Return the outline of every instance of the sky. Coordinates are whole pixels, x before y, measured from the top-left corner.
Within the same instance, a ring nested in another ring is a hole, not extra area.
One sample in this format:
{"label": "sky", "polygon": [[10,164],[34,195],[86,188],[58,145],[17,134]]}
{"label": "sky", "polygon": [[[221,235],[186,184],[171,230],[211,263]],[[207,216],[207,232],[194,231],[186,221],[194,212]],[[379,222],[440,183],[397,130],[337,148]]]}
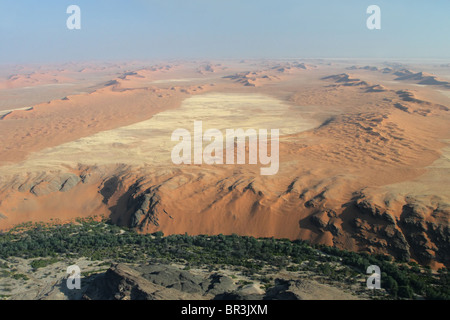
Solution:
{"label": "sky", "polygon": [[[99,60],[103,61],[165,59],[239,59],[262,58],[365,58],[396,59],[409,58],[432,59],[450,59],[450,0],[316,0],[312,1],[294,0],[67,0],[0,0],[0,64],[21,63],[82,61]],[[68,5],[78,5],[81,10],[81,30],[69,30],[65,23],[69,16],[66,12]],[[381,10],[381,30],[369,30],[365,24],[370,14],[366,13],[368,5],[378,5]]]}

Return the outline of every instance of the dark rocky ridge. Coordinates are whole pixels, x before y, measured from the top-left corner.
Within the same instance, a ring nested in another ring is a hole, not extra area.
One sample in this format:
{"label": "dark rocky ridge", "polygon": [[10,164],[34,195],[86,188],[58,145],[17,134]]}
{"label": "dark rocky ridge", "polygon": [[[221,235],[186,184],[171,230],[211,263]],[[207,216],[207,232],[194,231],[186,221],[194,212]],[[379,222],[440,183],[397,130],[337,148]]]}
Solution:
{"label": "dark rocky ridge", "polygon": [[340,289],[310,280],[287,279],[281,278],[275,280],[275,285],[265,290],[259,289],[252,285],[238,285],[229,276],[218,273],[213,273],[208,276],[195,274],[167,265],[141,265],[134,267],[124,264],[115,264],[103,274],[97,276],[90,284],[83,296],[83,300],[296,300],[319,299],[357,299],[357,297]]}

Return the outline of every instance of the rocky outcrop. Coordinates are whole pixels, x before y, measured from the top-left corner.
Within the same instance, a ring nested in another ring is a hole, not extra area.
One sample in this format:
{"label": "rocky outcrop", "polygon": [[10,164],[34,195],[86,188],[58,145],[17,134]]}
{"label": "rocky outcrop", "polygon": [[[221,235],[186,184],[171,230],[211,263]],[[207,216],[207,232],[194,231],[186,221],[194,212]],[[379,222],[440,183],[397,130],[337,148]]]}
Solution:
{"label": "rocky outcrop", "polygon": [[210,279],[211,281],[208,287],[207,292],[209,294],[211,294],[215,296],[215,297],[231,292],[236,289],[236,286],[233,281],[230,277],[219,274],[215,274],[211,275]]}
{"label": "rocky outcrop", "polygon": [[374,203],[363,197],[355,201],[355,207],[361,214],[351,222],[354,228],[354,233],[353,237],[366,246],[366,249],[370,252],[376,251],[388,253],[398,259],[407,261],[411,258],[409,245],[400,229],[396,226],[396,221],[386,210],[386,209]]}
{"label": "rocky outcrop", "polygon": [[401,260],[408,260],[412,258],[423,264],[430,264],[434,259],[449,266],[450,260],[450,233],[448,221],[448,217],[449,213],[448,209],[438,207],[436,208],[423,204],[417,199],[411,198],[407,199],[407,203],[402,207],[400,217],[395,217],[389,213],[389,208],[384,208],[363,196],[355,201],[355,207],[361,214],[351,222],[354,228],[354,233],[353,237],[360,242],[365,244],[369,250],[374,249],[377,251],[386,252]]}
{"label": "rocky outcrop", "polygon": [[349,293],[342,292],[338,289],[313,281],[296,280],[280,279],[276,279],[276,285],[268,290],[265,295],[263,300],[351,300],[356,298]]}
{"label": "rocky outcrop", "polygon": [[417,203],[411,203],[403,206],[401,215],[399,225],[407,240],[410,245],[413,254],[419,262],[428,264],[437,256],[439,260],[448,265],[450,261],[450,234],[449,225],[437,224],[426,220],[425,217],[429,215],[431,210],[431,215],[437,216],[440,215],[448,217],[449,212],[441,209],[434,209],[426,207]]}
{"label": "rocky outcrop", "polygon": [[192,294],[200,294],[202,295],[206,293],[211,284],[209,279],[204,279],[203,277],[195,275],[187,271],[164,265],[144,265],[136,268],[136,272],[137,270],[143,278],[157,285],[162,287],[175,289],[182,292]]}
{"label": "rocky outcrop", "polygon": [[131,228],[137,228],[143,230],[148,224],[152,224],[159,227],[158,219],[160,214],[167,214],[166,210],[161,207],[161,198],[158,192],[158,188],[154,189],[149,189],[143,193],[135,195],[134,197],[130,197],[128,201],[128,207],[131,211],[130,222],[129,224]]}
{"label": "rocky outcrop", "polygon": [[50,194],[54,192],[65,192],[69,191],[77,185],[81,180],[79,176],[72,174],[68,173],[49,177],[45,177],[32,184],[26,183],[19,186],[19,191],[24,192],[28,191],[37,196],[44,196]]}
{"label": "rocky outcrop", "polygon": [[116,264],[92,281],[87,289],[83,298],[87,300],[177,300],[192,299],[196,300],[213,299],[229,299],[234,296],[246,299],[255,292],[251,291],[239,290],[238,285],[229,277],[222,274],[214,273],[207,277],[194,274],[188,271],[182,270],[172,266],[160,264],[148,265],[140,265],[136,267],[131,267],[124,264]]}
{"label": "rocky outcrop", "polygon": [[[83,299],[88,300],[175,300],[194,299],[199,300],[203,297],[194,293],[189,293],[173,288],[157,284],[142,276],[142,273],[123,264],[118,264],[113,266],[104,274],[97,277],[88,288],[84,294]],[[160,277],[163,281],[166,278]]]}
{"label": "rocky outcrop", "polygon": [[88,300],[212,300],[295,300],[322,299],[353,299],[358,298],[338,288],[316,282],[310,279],[296,280],[281,278],[276,280],[274,286],[265,290],[257,283],[242,285],[232,279],[227,275],[216,273],[195,274],[189,271],[181,270],[174,266],[162,264],[131,266],[124,264],[115,264],[103,274],[95,276],[86,289],[83,299]]}
{"label": "rocky outcrop", "polygon": [[324,211],[320,211],[312,215],[310,219],[312,224],[316,226],[322,232],[329,231],[334,236],[338,236],[342,234],[341,231],[342,231],[338,223],[337,215],[335,211],[330,209],[325,209]]}

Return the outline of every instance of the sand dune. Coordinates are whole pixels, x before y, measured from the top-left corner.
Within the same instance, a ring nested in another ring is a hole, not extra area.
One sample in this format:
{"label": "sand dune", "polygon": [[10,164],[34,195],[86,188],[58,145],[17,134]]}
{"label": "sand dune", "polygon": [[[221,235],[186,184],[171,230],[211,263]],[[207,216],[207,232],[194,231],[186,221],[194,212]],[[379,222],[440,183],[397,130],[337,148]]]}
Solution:
{"label": "sand dune", "polygon": [[[299,238],[355,250],[388,253],[398,258],[410,258],[435,267],[450,263],[448,243],[450,196],[446,187],[449,167],[448,151],[450,104],[449,97],[441,95],[430,86],[418,87],[414,83],[429,80],[427,72],[389,85],[399,66],[355,67],[348,73],[350,63],[317,61],[318,68],[311,68],[298,62],[244,62],[229,63],[197,63],[162,64],[151,67],[124,65],[113,77],[96,79],[93,92],[71,95],[36,105],[30,110],[16,110],[4,115],[0,122],[0,134],[4,137],[0,149],[0,230],[25,221],[69,220],[79,216],[106,215],[116,223],[133,227],[142,232],[205,234],[233,233],[257,236]],[[260,165],[174,165],[170,160],[171,132],[177,128],[192,130],[194,120],[202,120],[206,128],[280,128],[280,170],[275,176],[260,176]]]}
{"label": "sand dune", "polygon": [[16,74],[8,76],[7,80],[0,83],[0,89],[37,86],[37,85],[54,84],[63,83],[73,81],[70,78],[56,74],[48,73],[32,73],[28,74]]}
{"label": "sand dune", "polygon": [[[224,132],[229,128],[241,128],[245,130],[255,128],[277,129],[283,124],[280,133],[284,135],[292,134],[313,128],[317,123],[313,120],[302,119],[299,111],[293,113],[287,105],[276,99],[264,95],[234,94],[203,94],[186,99],[179,108],[160,112],[154,115],[148,120],[126,126],[100,132],[69,142],[32,153],[25,162],[3,167],[5,173],[13,174],[28,171],[49,171],[53,169],[62,169],[66,167],[77,167],[79,163],[84,166],[113,165],[119,163],[127,165],[158,165],[171,163],[171,151],[177,143],[170,140],[173,131],[178,128],[185,128],[193,132],[194,121],[203,121],[203,131],[214,128]],[[8,117],[18,119],[18,115],[13,114]]]}
{"label": "sand dune", "polygon": [[450,82],[443,79],[433,74],[426,72],[417,72],[413,70],[405,68],[401,65],[396,68],[386,67],[381,69],[375,66],[367,66],[363,67],[353,66],[346,68],[349,70],[362,70],[380,72],[384,74],[389,74],[393,76],[395,81],[405,81],[411,83],[415,83],[421,85],[438,86],[442,87],[446,89],[450,89]]}
{"label": "sand dune", "polygon": [[443,80],[439,79],[437,76],[423,72],[419,72],[415,73],[415,72],[408,70],[401,70],[393,74],[398,77],[394,80],[401,80],[414,81],[422,85],[435,85],[442,86],[446,88],[450,88],[450,82]]}
{"label": "sand dune", "polygon": [[241,72],[243,73],[238,73],[233,75],[225,76],[224,79],[230,79],[245,86],[254,87],[258,87],[269,82],[280,80],[281,79],[277,76],[268,74],[265,72]]}
{"label": "sand dune", "polygon": [[214,73],[222,71],[227,70],[228,67],[221,65],[223,64],[218,63],[214,64],[215,63],[207,63],[202,65],[197,68],[197,72],[203,75],[206,74],[210,73]]}
{"label": "sand dune", "polygon": [[303,62],[286,62],[284,63],[279,63],[272,67],[271,68],[271,69],[281,73],[292,73],[296,71],[303,70],[312,70],[317,68],[317,66],[309,64],[307,64]]}
{"label": "sand dune", "polygon": [[[89,94],[70,96],[63,100],[58,100],[38,105],[30,110],[16,110],[3,117],[0,127],[0,131],[4,138],[0,152],[0,158],[3,163],[13,161],[22,160],[31,152],[37,151],[47,147],[54,146],[102,131],[148,119],[154,114],[163,110],[177,107],[186,94],[178,90],[166,90],[155,88],[130,90],[119,92],[114,91],[113,86],[108,86]],[[129,105],[125,109],[124,105]]]}

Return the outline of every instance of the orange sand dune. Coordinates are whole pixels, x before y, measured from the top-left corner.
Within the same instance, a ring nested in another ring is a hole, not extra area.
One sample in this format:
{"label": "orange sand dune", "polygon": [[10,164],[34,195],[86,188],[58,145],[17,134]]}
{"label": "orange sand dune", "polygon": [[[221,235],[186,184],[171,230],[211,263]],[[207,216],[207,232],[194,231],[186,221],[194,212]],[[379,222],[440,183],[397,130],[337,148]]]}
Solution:
{"label": "orange sand dune", "polygon": [[[205,63],[147,68],[127,69],[108,81],[97,83],[95,91],[37,105],[30,111],[16,110],[0,119],[0,134],[4,137],[0,150],[0,229],[6,229],[20,222],[56,219],[64,220],[82,216],[105,215],[117,224],[130,226],[142,232],[205,234],[236,234],[306,239],[352,250],[388,253],[399,258],[414,259],[425,264],[443,263],[450,266],[449,234],[450,196],[447,186],[450,167],[448,144],[450,137],[450,100],[435,87],[392,82],[392,72],[384,66],[366,68],[350,67],[352,74],[348,74],[349,63],[329,63],[317,61],[317,69],[296,63],[252,62],[220,63],[219,70],[210,70]],[[280,128],[280,170],[275,176],[260,176],[260,165],[174,165],[170,159],[170,132],[180,127],[191,129],[194,120],[202,120],[206,127],[225,129],[229,127]]]}

